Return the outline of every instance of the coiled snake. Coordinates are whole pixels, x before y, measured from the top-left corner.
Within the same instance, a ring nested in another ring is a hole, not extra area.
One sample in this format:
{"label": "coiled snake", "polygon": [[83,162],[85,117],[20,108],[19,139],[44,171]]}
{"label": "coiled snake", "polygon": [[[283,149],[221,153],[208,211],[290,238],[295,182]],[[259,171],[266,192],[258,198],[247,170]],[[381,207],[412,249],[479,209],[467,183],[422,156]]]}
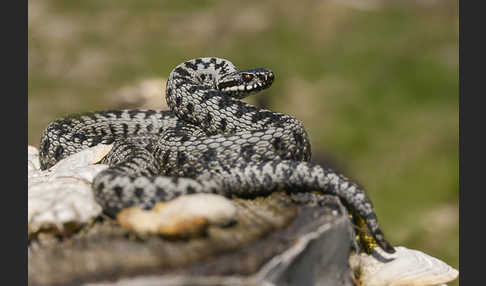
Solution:
{"label": "coiled snake", "polygon": [[285,190],[289,192],[307,192],[316,190],[338,196],[345,205],[363,218],[377,243],[387,252],[394,252],[393,248],[386,240],[380,228],[371,202],[360,187],[342,175],[331,170],[309,162],[311,155],[310,145],[303,124],[292,116],[259,108],[239,100],[251,94],[268,88],[274,80],[274,75],[271,71],[261,68],[238,71],[232,63],[224,59],[211,57],[189,60],[179,65],[170,73],[166,88],[166,99],[171,111],[139,110],[113,110],[72,115],[50,123],[42,135],[40,155],[42,169],[48,168],[60,160],[83,149],[99,144],[115,144],[103,161],[111,166],[97,175],[92,183],[95,196],[107,214],[115,215],[120,209],[135,205],[150,209],[157,201],[164,201],[186,194],[205,192],[230,196],[251,197],[268,194],[277,190]]}

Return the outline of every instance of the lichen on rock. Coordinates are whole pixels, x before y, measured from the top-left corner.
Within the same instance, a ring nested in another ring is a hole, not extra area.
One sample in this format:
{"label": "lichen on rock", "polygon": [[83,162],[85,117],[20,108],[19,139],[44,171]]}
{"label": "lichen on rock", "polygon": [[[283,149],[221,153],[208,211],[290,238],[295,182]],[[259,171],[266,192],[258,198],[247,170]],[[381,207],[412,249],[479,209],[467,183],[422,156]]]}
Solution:
{"label": "lichen on rock", "polygon": [[218,195],[210,194],[194,194],[190,195],[182,196],[167,202],[161,202],[155,205],[152,210],[146,211],[136,207],[128,208],[123,210],[118,214],[117,218],[121,226],[134,232],[144,234],[153,233],[169,236],[189,236],[203,233],[208,225],[224,225],[230,223],[235,217],[236,213],[236,209],[230,200]]}
{"label": "lichen on rock", "polygon": [[63,233],[67,224],[71,228],[85,224],[101,214],[103,208],[95,202],[91,187],[91,183],[95,175],[109,166],[102,164],[96,164],[111,150],[111,145],[97,145],[65,158],[47,170],[40,170],[39,153],[36,147],[28,146],[28,236],[33,235],[43,230],[59,233]]}

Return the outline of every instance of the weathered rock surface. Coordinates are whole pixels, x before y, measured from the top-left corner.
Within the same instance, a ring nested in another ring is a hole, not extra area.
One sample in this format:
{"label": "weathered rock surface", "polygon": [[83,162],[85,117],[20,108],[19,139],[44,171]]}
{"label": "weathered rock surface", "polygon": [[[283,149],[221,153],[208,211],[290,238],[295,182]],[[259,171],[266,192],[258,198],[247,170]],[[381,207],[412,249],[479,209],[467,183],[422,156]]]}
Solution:
{"label": "weathered rock surface", "polygon": [[102,213],[102,209],[94,199],[91,187],[91,183],[95,175],[109,166],[97,163],[110,151],[111,146],[100,144],[63,159],[47,170],[40,170],[39,153],[35,147],[28,145],[28,235],[35,235],[41,231],[49,230],[58,233],[62,233],[71,228],[76,228],[89,222]]}
{"label": "weathered rock surface", "polygon": [[169,239],[154,235],[137,236],[122,228],[113,220],[107,218],[99,221],[71,237],[58,242],[37,240],[31,241],[29,248],[28,273],[29,285],[76,285],[80,283],[92,283],[88,285],[323,285],[352,285],[351,272],[347,261],[354,240],[347,213],[335,197],[304,194],[289,196],[283,193],[275,193],[270,196],[251,200],[232,199],[237,211],[234,224],[224,227],[213,225],[207,228],[205,235],[188,239]]}
{"label": "weathered rock surface", "polygon": [[210,224],[223,226],[233,222],[236,215],[236,209],[230,200],[222,196],[213,194],[201,193],[181,196],[168,202],[159,202],[150,210],[144,210],[137,207],[133,207],[122,210],[116,217],[121,226],[127,229],[140,234],[158,234],[167,236],[182,237],[190,237],[204,232]]}
{"label": "weathered rock surface", "polygon": [[364,253],[350,255],[350,264],[356,273],[361,286],[426,286],[445,285],[445,283],[455,280],[458,276],[458,271],[442,261],[417,250],[409,249],[402,246],[395,247],[396,252],[391,255],[376,247],[370,255]]}

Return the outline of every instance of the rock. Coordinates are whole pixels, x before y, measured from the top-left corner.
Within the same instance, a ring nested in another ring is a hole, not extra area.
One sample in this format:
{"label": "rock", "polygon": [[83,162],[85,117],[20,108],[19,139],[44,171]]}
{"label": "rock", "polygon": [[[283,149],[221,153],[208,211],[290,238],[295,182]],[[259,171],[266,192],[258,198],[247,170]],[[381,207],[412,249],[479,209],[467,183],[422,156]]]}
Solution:
{"label": "rock", "polygon": [[145,237],[134,236],[110,219],[95,222],[90,228],[56,244],[43,245],[32,240],[28,262],[29,285],[58,285],[88,283],[92,285],[316,285],[320,284],[352,286],[351,271],[347,261],[354,238],[347,212],[336,197],[313,194],[288,195],[279,191],[266,197],[259,197],[251,200],[235,198],[231,201],[236,210],[233,224],[222,226],[209,224],[203,235],[189,238],[162,237],[158,235],[149,235]]}
{"label": "rock", "polygon": [[440,260],[417,250],[409,249],[402,246],[398,246],[395,253],[389,254],[378,248],[374,249],[370,256],[365,253],[350,255],[350,263],[362,286],[426,286],[443,285],[458,278],[458,271]]}
{"label": "rock", "polygon": [[28,171],[35,170],[40,170],[39,152],[38,149],[33,146],[28,145]]}
{"label": "rock", "polygon": [[35,184],[28,189],[28,234],[31,235],[42,230],[52,230],[56,232],[63,232],[65,225],[75,226],[87,223],[93,218],[97,216],[102,212],[101,208],[94,200],[92,195],[91,184],[85,181],[74,178],[61,178],[51,182],[42,182]]}
{"label": "rock", "polygon": [[99,144],[93,147],[88,148],[63,159],[49,169],[52,172],[68,170],[73,170],[91,165],[100,162],[104,156],[106,156],[111,149],[112,145]]}
{"label": "rock", "polygon": [[155,205],[153,209],[149,211],[145,211],[139,208],[134,207],[126,209],[119,213],[117,218],[120,225],[132,231],[143,234],[150,233],[156,233],[167,236],[189,236],[203,233],[209,224],[218,225],[225,225],[231,222],[235,218],[236,210],[231,201],[221,196],[212,194],[194,194],[190,195],[182,196],[168,202],[161,202]]}
{"label": "rock", "polygon": [[91,183],[95,175],[109,166],[101,164],[93,165],[101,160],[111,149],[111,145],[98,145],[68,157],[60,161],[48,170],[40,170],[39,153],[35,147],[28,145],[28,232],[29,236],[36,234],[41,231],[60,233],[77,228],[101,214],[102,209],[96,202],[92,193]]}

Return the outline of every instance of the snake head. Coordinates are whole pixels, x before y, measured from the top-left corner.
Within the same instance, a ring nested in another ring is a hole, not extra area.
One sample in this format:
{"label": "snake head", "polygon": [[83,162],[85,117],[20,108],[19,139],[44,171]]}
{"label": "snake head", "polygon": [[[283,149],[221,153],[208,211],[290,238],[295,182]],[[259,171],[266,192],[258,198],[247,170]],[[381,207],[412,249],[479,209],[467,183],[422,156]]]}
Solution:
{"label": "snake head", "polygon": [[232,97],[240,99],[245,97],[249,95],[270,87],[275,77],[273,72],[269,70],[262,68],[254,68],[231,73],[226,75],[219,79],[217,83],[217,89],[223,92],[227,93]]}

